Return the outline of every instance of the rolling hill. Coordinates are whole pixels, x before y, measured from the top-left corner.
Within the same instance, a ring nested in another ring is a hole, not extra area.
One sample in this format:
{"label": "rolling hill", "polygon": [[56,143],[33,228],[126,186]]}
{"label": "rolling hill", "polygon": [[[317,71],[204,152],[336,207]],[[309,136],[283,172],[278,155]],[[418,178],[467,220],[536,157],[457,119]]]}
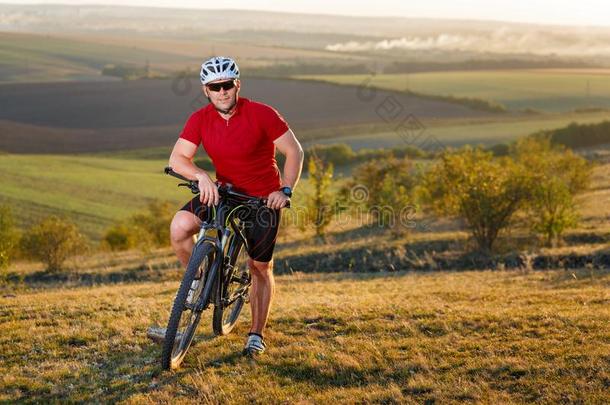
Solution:
{"label": "rolling hill", "polygon": [[[169,145],[174,141],[188,116],[207,102],[201,95],[198,80],[175,79],[171,80],[145,80],[110,82],[86,82],[23,84],[6,84],[0,86],[0,128],[3,135],[0,139],[0,150],[23,153],[97,152],[103,150],[117,150]],[[407,115],[412,115],[421,120],[493,117],[490,113],[472,110],[464,106],[432,100],[424,100],[407,94],[379,91],[372,100],[365,89],[354,86],[338,86],[330,84],[289,80],[277,80],[252,78],[243,81],[242,96],[273,105],[282,113],[296,133],[311,131],[324,131],[334,134],[346,134],[342,127],[366,124],[373,124],[393,128]],[[388,99],[395,104],[401,115],[390,123],[382,110]]]}
{"label": "rolling hill", "polygon": [[[606,69],[514,69],[512,70],[490,70],[416,73],[410,74],[378,74],[373,77],[369,85],[382,89],[408,91],[420,94],[488,100],[500,103],[512,110],[532,109],[547,112],[564,112],[577,109],[598,108],[610,109],[610,70]],[[367,75],[312,75],[299,77],[306,79],[322,80],[332,83],[357,85],[367,79]]]}

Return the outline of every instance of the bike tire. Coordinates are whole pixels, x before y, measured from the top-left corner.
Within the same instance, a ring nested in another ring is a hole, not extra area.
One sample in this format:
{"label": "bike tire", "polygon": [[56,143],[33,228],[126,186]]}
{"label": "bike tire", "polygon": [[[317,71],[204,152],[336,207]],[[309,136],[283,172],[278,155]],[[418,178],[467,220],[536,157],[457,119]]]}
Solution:
{"label": "bike tire", "polygon": [[[233,242],[229,251],[229,256],[230,270],[226,272],[223,277],[218,277],[218,282],[217,291],[221,299],[219,303],[215,304],[212,322],[214,334],[220,336],[229,334],[235,326],[245,302],[245,296],[248,294],[250,285],[250,277],[247,271],[247,255],[245,255],[245,249],[241,240],[234,236]],[[223,301],[228,298],[231,293],[237,294],[239,288],[243,290],[231,304],[227,306],[223,305]],[[247,279],[242,279],[242,281],[236,281],[236,275],[241,273],[245,268]]]}
{"label": "bike tire", "polygon": [[[173,303],[171,314],[169,319],[162,350],[162,368],[166,370],[175,369],[179,367],[187,351],[191,344],[201,316],[201,311],[197,311],[197,306],[191,304],[191,308],[186,307],[186,302],[189,291],[200,267],[205,266],[202,270],[203,271],[202,280],[199,286],[203,286],[207,274],[214,262],[215,247],[209,243],[203,243],[195,247],[188,264],[187,268]],[[176,338],[182,317],[188,312],[189,319],[186,328],[178,342],[176,342]],[[195,302],[199,300],[204,293],[203,288],[199,287]],[[203,262],[207,259],[207,263]]]}

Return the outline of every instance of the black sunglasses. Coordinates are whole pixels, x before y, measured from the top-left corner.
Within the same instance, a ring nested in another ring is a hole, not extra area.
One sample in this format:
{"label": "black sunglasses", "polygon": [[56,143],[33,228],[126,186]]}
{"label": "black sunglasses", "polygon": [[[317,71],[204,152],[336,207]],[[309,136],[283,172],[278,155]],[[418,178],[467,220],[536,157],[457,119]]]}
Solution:
{"label": "black sunglasses", "polygon": [[227,91],[235,87],[235,81],[233,80],[228,80],[230,81],[226,81],[217,83],[211,83],[206,85],[209,90],[214,92],[218,92],[222,89],[221,88]]}

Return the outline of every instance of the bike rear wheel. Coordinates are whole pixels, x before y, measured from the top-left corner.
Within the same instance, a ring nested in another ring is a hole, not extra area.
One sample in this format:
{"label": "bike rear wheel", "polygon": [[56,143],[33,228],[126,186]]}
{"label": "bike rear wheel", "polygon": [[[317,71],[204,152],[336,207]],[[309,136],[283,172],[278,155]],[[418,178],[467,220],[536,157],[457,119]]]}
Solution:
{"label": "bike rear wheel", "polygon": [[218,277],[219,281],[218,291],[220,295],[219,303],[214,307],[213,320],[213,330],[216,335],[225,335],[231,332],[236,324],[244,304],[248,295],[251,279],[249,271],[247,267],[247,253],[242,241],[233,235],[234,239],[230,245],[229,253],[229,265],[225,267],[222,277]]}
{"label": "bike rear wheel", "polygon": [[[167,370],[178,368],[191,344],[201,316],[200,303],[201,299],[207,300],[209,298],[202,296],[207,275],[214,261],[215,247],[208,243],[202,243],[195,248],[192,254],[182,281],[175,298],[165,335],[162,353],[162,368]],[[198,276],[198,282],[194,283]]]}

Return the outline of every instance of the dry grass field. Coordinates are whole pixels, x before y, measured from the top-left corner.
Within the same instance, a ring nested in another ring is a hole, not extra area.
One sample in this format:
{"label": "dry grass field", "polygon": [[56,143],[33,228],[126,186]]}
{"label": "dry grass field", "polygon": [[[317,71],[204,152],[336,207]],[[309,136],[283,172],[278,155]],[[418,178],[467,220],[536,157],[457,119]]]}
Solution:
{"label": "dry grass field", "polygon": [[65,288],[57,284],[30,290],[5,291],[0,299],[0,349],[3,359],[0,365],[0,402],[10,402],[229,403],[332,403],[446,403],[469,402],[498,403],[607,403],[610,399],[610,327],[610,273],[604,270],[530,272],[486,271],[457,272],[305,275],[297,273],[278,277],[277,295],[267,334],[269,350],[255,361],[240,357],[240,352],[249,319],[247,310],[233,334],[222,338],[211,337],[209,316],[204,316],[196,342],[178,372],[162,372],[159,365],[160,347],[146,338],[146,328],[153,323],[164,324],[178,281],[102,284]]}

